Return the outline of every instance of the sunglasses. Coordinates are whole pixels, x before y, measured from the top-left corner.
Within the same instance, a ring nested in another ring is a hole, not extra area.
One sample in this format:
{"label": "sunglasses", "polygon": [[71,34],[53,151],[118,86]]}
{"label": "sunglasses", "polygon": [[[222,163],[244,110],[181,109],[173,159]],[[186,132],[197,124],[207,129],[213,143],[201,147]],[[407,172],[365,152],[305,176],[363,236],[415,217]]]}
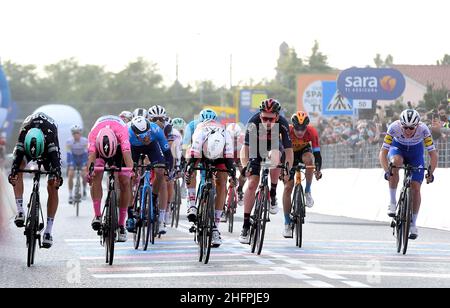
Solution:
{"label": "sunglasses", "polygon": [[277,118],[276,120],[276,117],[261,117],[261,120],[264,122],[268,122],[272,123],[276,122]]}
{"label": "sunglasses", "polygon": [[307,128],[305,127],[301,128],[297,127],[294,127],[294,130],[297,132],[301,133],[305,132]]}
{"label": "sunglasses", "polygon": [[403,126],[403,129],[408,130],[415,130],[416,128],[416,126],[408,127],[410,126]]}
{"label": "sunglasses", "polygon": [[165,118],[161,117],[153,117],[155,118],[151,118],[151,122],[165,122]]}

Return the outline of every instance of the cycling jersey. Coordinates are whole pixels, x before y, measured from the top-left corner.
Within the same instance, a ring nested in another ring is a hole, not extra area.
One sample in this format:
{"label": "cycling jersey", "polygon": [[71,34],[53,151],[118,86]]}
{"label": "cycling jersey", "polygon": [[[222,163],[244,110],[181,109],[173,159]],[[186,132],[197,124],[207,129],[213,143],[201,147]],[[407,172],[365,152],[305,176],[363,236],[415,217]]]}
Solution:
{"label": "cycling jersey", "polygon": [[172,150],[172,154],[173,156],[176,160],[176,165],[179,166],[181,162],[182,154],[182,136],[181,134],[177,129],[173,128],[172,133],[172,144],[171,146]]}
{"label": "cycling jersey", "polygon": [[87,164],[88,152],[88,139],[82,136],[77,143],[73,137],[68,139],[66,143],[67,159],[67,165],[70,167],[76,166],[78,167],[82,167]]}
{"label": "cycling jersey", "polygon": [[146,120],[150,125],[150,129],[146,133],[140,134],[138,137],[131,128],[131,122],[128,128],[129,133],[130,137],[130,141],[132,150],[132,157],[134,162],[138,162],[141,155],[147,155],[150,161],[155,164],[166,163],[171,169],[173,165],[173,158],[172,154],[170,150],[170,146],[168,142],[162,129],[155,123]]}
{"label": "cycling jersey", "polygon": [[[258,158],[261,149],[260,148],[261,141],[267,142],[267,151],[273,150],[272,147],[272,142],[276,141],[272,139],[272,132],[264,128],[260,116],[261,112],[257,112],[248,122],[246,130],[244,145],[251,146],[251,140],[257,140],[257,149],[250,149],[250,153],[258,153]],[[290,137],[289,130],[289,123],[286,118],[280,115],[277,124],[279,124],[279,134],[278,138],[281,138],[279,145],[280,150],[288,149],[292,148],[292,141]],[[249,157],[252,158],[257,158],[255,157]],[[249,156],[253,156],[252,154]]]}
{"label": "cycling jersey", "polygon": [[298,152],[309,146],[312,146],[313,153],[321,151],[320,150],[319,136],[317,131],[313,126],[309,125],[308,125],[305,133],[303,137],[302,138],[298,138],[295,134],[293,125],[289,125],[290,132],[290,136],[292,141],[293,149],[294,152]]}
{"label": "cycling jersey", "polygon": [[403,129],[400,120],[398,120],[389,126],[387,133],[384,139],[383,148],[389,150],[393,144],[394,141],[400,145],[408,147],[416,146],[416,145],[424,143],[425,146],[428,152],[434,151],[436,150],[431,133],[428,127],[424,123],[420,122],[413,137],[407,139],[403,134]]}
{"label": "cycling jersey", "polygon": [[60,169],[61,167],[60,150],[58,136],[57,125],[53,119],[43,113],[37,113],[27,117],[23,123],[20,131],[19,138],[14,151],[14,155],[12,167],[17,170],[25,157],[28,162],[32,161],[32,158],[25,154],[25,138],[29,130],[33,128],[38,128],[43,132],[45,139],[45,144],[44,153],[42,157],[44,162],[44,167],[47,171],[49,168],[56,169]]}
{"label": "cycling jersey", "polygon": [[113,131],[117,138],[118,144],[121,148],[122,152],[130,152],[131,150],[128,128],[124,121],[119,117],[110,115],[99,118],[94,125],[88,137],[89,144],[88,151],[90,153],[97,153],[96,142],[97,136],[101,129],[108,127]]}
{"label": "cycling jersey", "polygon": [[198,158],[202,158],[203,150],[203,146],[209,135],[209,132],[213,129],[219,129],[225,138],[225,144],[223,152],[223,157],[221,158],[233,159],[234,153],[233,145],[233,141],[229,132],[225,130],[222,125],[215,121],[208,121],[199,124],[196,129],[193,135],[193,141],[191,149],[191,157]]}
{"label": "cycling jersey", "polygon": [[199,123],[201,123],[201,121],[199,120],[193,120],[187,125],[185,129],[185,133],[183,139],[183,146],[185,149],[189,147],[192,143],[192,137]]}

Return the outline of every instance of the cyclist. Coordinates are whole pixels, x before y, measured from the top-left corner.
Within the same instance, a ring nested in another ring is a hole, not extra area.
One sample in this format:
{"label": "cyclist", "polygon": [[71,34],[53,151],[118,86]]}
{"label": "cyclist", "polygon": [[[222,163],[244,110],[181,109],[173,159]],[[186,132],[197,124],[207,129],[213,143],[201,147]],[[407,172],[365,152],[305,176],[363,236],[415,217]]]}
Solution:
{"label": "cyclist", "polygon": [[[236,174],[233,157],[233,146],[231,136],[220,124],[213,120],[203,122],[198,126],[193,135],[193,144],[190,153],[186,173],[186,183],[189,184],[192,179],[193,172],[193,168],[205,159],[211,162],[216,168],[224,170],[229,170],[230,175],[233,179],[232,183],[236,184],[235,176]],[[226,198],[226,186],[228,178],[227,173],[220,172],[215,175],[216,190],[215,201],[215,225],[213,229],[212,240],[212,247],[216,248],[221,246],[222,242],[219,230],[219,226],[223,210],[223,206]],[[189,221],[194,222],[197,216],[197,207],[189,207],[188,217]]]}
{"label": "cyclist", "polygon": [[[127,125],[117,116],[111,115],[107,115],[98,119],[94,125],[88,137],[89,143],[88,167],[93,163],[98,167],[111,166],[133,168],[133,161],[131,155],[131,149]],[[119,231],[118,242],[127,242],[127,233],[125,229],[125,221],[127,214],[127,209],[131,199],[131,184],[130,179],[133,172],[121,171],[118,176],[120,188],[119,213]],[[102,214],[101,207],[101,202],[103,195],[102,182],[103,176],[103,172],[95,172],[94,175],[88,175],[88,181],[91,186],[91,193],[95,215],[92,224],[93,231],[98,231],[101,227],[101,218]]]}
{"label": "cyclist", "polygon": [[[138,116],[133,119],[130,124],[129,131],[132,154],[133,161],[138,164],[141,155],[146,155],[152,164],[165,164],[170,168],[172,167],[173,159],[171,151],[168,143],[161,128],[156,124],[151,122],[142,116]],[[166,229],[164,225],[166,212],[167,200],[167,189],[165,173],[163,169],[155,169],[154,171],[156,175],[153,185],[153,195],[154,205],[158,196],[159,200],[159,217],[161,225],[160,230],[160,234],[166,234]],[[135,232],[135,222],[133,217],[132,208],[129,211],[127,226],[128,231]]]}
{"label": "cyclist", "polygon": [[[181,158],[180,162],[181,166],[185,166],[185,161],[186,163],[185,156],[185,150],[183,146],[183,138],[185,130],[187,124],[184,119],[180,118],[175,118],[172,120],[173,126],[174,130],[175,129],[180,133],[181,137],[180,144],[181,142]],[[181,193],[181,198],[183,199],[187,197],[187,191],[186,186],[184,182],[184,178],[183,176],[181,186],[181,190],[180,195]]]}
{"label": "cyclist", "polygon": [[[390,203],[388,210],[388,216],[395,217],[396,213],[397,203],[396,193],[399,180],[399,169],[393,169],[391,174],[389,168],[389,162],[398,167],[408,164],[414,167],[419,167],[423,168],[425,164],[424,159],[424,144],[430,156],[430,165],[428,169],[427,182],[431,184],[434,180],[434,172],[437,166],[438,158],[437,152],[429,128],[421,121],[419,113],[415,110],[411,109],[407,109],[402,112],[399,119],[389,126],[379,157],[382,166],[385,171],[385,179],[389,181]],[[413,199],[413,216],[410,231],[410,239],[415,240],[418,236],[418,230],[416,224],[421,203],[421,195],[420,191],[424,176],[424,171],[413,171],[411,187]]]}
{"label": "cyclist", "polygon": [[132,112],[128,111],[122,111],[119,115],[119,116],[127,125],[132,120],[134,116]]}
{"label": "cyclist", "polygon": [[86,178],[87,174],[86,170],[88,155],[88,139],[82,136],[82,128],[77,125],[73,125],[71,128],[72,137],[66,141],[67,160],[68,172],[69,200],[69,204],[73,204],[73,188],[74,184],[73,181],[75,173],[73,169],[78,168],[82,170],[83,188],[83,198],[87,197],[86,196]]}
{"label": "cyclist", "polygon": [[[292,141],[294,154],[294,166],[302,163],[308,166],[312,166],[315,165],[316,169],[315,173],[312,169],[306,169],[305,202],[307,207],[312,208],[314,203],[311,192],[311,188],[314,172],[317,180],[321,179],[322,173],[321,175],[322,158],[320,150],[319,136],[317,131],[310,123],[309,115],[303,111],[299,111],[291,116],[290,135]],[[292,206],[291,199],[294,184],[295,170],[291,169],[289,181],[285,183],[285,186],[283,198],[283,203],[285,223],[283,234],[284,238],[292,238],[293,236],[291,221],[290,216]]]}
{"label": "cyclist", "polygon": [[[199,115],[199,119],[191,121],[188,125],[183,139],[183,147],[186,147],[186,153],[190,155],[191,151],[189,148],[192,143],[193,145],[193,135],[197,128],[199,124],[204,122],[217,120],[217,114],[211,109],[203,109]],[[189,183],[186,182],[187,189],[188,193],[188,209],[187,213],[189,221],[193,222],[195,220],[196,214],[196,172],[194,172],[191,178]],[[195,211],[192,210],[195,209]]]}
{"label": "cyclist", "polygon": [[143,116],[145,118],[149,117],[148,116],[148,111],[146,109],[142,108],[138,108],[134,110],[133,114],[133,118],[139,116]]}
{"label": "cyclist", "polygon": [[[289,122],[285,117],[280,115],[281,105],[277,100],[270,98],[262,102],[260,106],[260,111],[249,120],[247,126],[244,145],[241,151],[241,161],[243,166],[246,166],[244,173],[248,179],[248,184],[247,189],[244,193],[244,222],[239,241],[244,244],[248,244],[250,240],[249,230],[251,225],[250,218],[254,204],[256,191],[258,187],[260,179],[261,164],[263,157],[268,157],[268,152],[272,153],[271,158],[272,162],[277,165],[283,160],[282,156],[284,156],[288,166],[292,168],[293,158],[293,154],[292,143],[289,132]],[[271,203],[270,210],[271,215],[277,214],[278,210],[276,195],[277,184],[282,170],[273,168],[270,172],[271,183],[270,192]],[[286,183],[289,178],[289,174],[283,178]]]}
{"label": "cyclist", "polygon": [[[233,155],[235,165],[236,165],[240,172],[240,175],[238,181],[238,186],[237,190],[238,196],[238,204],[242,206],[243,202],[243,186],[244,188],[246,178],[242,171],[243,169],[240,159],[240,151],[242,148],[245,136],[242,132],[241,126],[237,123],[230,123],[226,125],[226,129],[229,133],[231,137],[233,142],[234,156]],[[227,222],[227,214],[224,207],[221,219],[221,222]]]}
{"label": "cyclist", "polygon": [[[175,138],[173,134],[173,128],[168,116],[166,110],[163,106],[155,105],[148,109],[148,117],[151,122],[155,123],[162,129],[170,147],[170,149]],[[173,181],[169,178],[163,177],[166,183],[167,189],[167,201],[164,205],[160,203],[160,208],[162,212],[167,213],[168,211],[169,205],[173,192]],[[160,216],[160,218],[163,223],[161,223],[162,228],[160,229],[163,234],[166,233],[166,220],[169,220],[169,215]],[[175,162],[173,162],[169,165],[173,167]],[[174,160],[174,156],[172,156],[173,161]]]}
{"label": "cyclist", "polygon": [[61,164],[57,125],[54,120],[44,113],[40,112],[31,115],[26,118],[20,130],[19,138],[14,151],[14,156],[9,180],[10,184],[14,186],[14,191],[17,209],[17,214],[15,218],[15,225],[20,228],[24,227],[25,221],[25,211],[23,208],[23,195],[24,191],[23,174],[18,172],[19,169],[24,169],[29,162],[42,161],[45,171],[55,171],[56,176],[53,175],[48,177],[47,223],[43,239],[42,247],[48,249],[52,247],[53,243],[52,231],[59,200],[58,193],[59,187],[63,184],[63,180],[61,176]]}

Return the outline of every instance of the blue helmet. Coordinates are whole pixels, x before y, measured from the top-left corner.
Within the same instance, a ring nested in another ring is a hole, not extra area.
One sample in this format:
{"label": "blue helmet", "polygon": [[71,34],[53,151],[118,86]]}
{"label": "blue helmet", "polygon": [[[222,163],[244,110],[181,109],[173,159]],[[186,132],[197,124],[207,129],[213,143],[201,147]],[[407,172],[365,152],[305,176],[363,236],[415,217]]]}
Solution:
{"label": "blue helmet", "polygon": [[211,109],[205,109],[200,112],[200,118],[201,122],[204,122],[212,120],[216,120],[217,118],[217,114]]}

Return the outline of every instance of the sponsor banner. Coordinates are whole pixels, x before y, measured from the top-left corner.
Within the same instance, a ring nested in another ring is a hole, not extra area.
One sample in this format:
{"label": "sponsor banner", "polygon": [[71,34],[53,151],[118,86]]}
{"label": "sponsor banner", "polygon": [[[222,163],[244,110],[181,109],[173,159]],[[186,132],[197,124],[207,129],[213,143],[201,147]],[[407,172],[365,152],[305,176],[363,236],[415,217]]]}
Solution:
{"label": "sponsor banner", "polygon": [[342,72],[338,78],[337,84],[339,92],[345,97],[349,99],[372,100],[394,100],[402,96],[406,86],[406,82],[404,76],[398,70],[385,68],[352,68]]}

